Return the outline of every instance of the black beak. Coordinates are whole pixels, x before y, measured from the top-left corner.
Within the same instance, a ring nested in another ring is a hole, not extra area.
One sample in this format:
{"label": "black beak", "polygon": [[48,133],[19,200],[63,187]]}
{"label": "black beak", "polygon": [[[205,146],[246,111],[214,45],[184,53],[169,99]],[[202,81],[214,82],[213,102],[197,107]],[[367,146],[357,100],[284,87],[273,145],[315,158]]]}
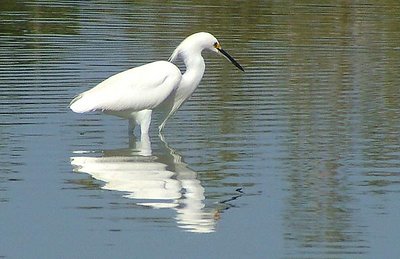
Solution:
{"label": "black beak", "polygon": [[231,56],[224,50],[221,48],[217,48],[220,53],[225,57],[233,64],[239,69],[244,72],[244,70],[242,66]]}

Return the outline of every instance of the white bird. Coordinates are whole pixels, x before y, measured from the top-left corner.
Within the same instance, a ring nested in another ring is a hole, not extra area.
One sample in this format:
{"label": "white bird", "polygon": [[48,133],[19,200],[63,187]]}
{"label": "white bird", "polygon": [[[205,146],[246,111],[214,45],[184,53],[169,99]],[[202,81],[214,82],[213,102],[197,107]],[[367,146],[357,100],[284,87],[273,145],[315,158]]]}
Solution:
{"label": "white bird", "polygon": [[[238,68],[243,71],[245,70],[225,51],[221,47],[220,43],[211,33],[200,32],[191,35],[181,42],[169,58],[169,62],[165,61],[158,61],[150,63],[121,72],[110,77],[91,89],[78,95],[71,101],[70,108],[77,113],[83,113],[93,111],[99,111],[127,119],[129,119],[130,130],[134,129],[135,124],[140,125],[142,137],[148,135],[152,112],[155,108],[161,110],[164,114],[163,120],[159,127],[159,133],[163,130],[166,122],[177,110],[193,93],[201,81],[205,68],[204,60],[201,54],[203,50],[208,50],[223,55]],[[186,72],[182,74],[178,67],[172,63],[179,58],[182,59],[186,67]]]}

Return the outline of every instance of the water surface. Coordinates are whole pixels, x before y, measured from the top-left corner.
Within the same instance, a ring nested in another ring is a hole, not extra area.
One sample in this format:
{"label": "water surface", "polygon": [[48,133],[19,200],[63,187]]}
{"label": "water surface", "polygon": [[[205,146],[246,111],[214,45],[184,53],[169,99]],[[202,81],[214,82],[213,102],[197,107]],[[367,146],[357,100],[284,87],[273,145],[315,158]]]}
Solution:
{"label": "water surface", "polygon": [[[0,5],[0,219],[0,257],[19,258],[95,257],[100,258],[158,257],[175,258],[398,258],[400,174],[400,46],[400,6],[398,2],[332,1],[326,4],[279,2],[186,1],[162,2],[88,1],[3,1]],[[76,115],[68,109],[68,102],[77,94],[92,87],[114,73],[158,59],[166,60],[180,41],[190,34],[199,31],[209,31],[219,39],[223,47],[242,64],[247,72],[243,73],[223,59],[205,52],[207,67],[202,83],[193,96],[166,126],[164,136],[159,137],[156,128],[158,116],[154,119],[149,141],[127,136],[127,121],[99,114]]]}

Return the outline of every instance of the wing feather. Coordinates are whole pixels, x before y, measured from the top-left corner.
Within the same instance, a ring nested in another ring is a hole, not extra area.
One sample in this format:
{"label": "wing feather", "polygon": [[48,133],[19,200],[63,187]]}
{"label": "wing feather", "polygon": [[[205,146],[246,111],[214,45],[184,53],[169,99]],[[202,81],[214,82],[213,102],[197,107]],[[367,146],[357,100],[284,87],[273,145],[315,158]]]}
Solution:
{"label": "wing feather", "polygon": [[182,76],[180,71],[174,64],[164,61],[158,61],[127,70],[112,76],[102,82],[93,88],[79,95],[72,100],[69,107],[75,112],[82,113],[97,110],[113,112],[126,111],[132,112],[147,109],[153,109],[163,102],[178,86]]}

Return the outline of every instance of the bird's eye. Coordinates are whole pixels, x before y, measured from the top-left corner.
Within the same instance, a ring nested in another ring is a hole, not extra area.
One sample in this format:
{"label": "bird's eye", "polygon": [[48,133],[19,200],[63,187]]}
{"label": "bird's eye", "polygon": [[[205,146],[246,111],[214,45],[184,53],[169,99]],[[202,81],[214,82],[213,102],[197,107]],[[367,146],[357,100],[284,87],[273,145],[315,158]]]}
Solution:
{"label": "bird's eye", "polygon": [[217,42],[216,41],[213,45],[214,47],[218,49],[221,48],[220,44]]}

